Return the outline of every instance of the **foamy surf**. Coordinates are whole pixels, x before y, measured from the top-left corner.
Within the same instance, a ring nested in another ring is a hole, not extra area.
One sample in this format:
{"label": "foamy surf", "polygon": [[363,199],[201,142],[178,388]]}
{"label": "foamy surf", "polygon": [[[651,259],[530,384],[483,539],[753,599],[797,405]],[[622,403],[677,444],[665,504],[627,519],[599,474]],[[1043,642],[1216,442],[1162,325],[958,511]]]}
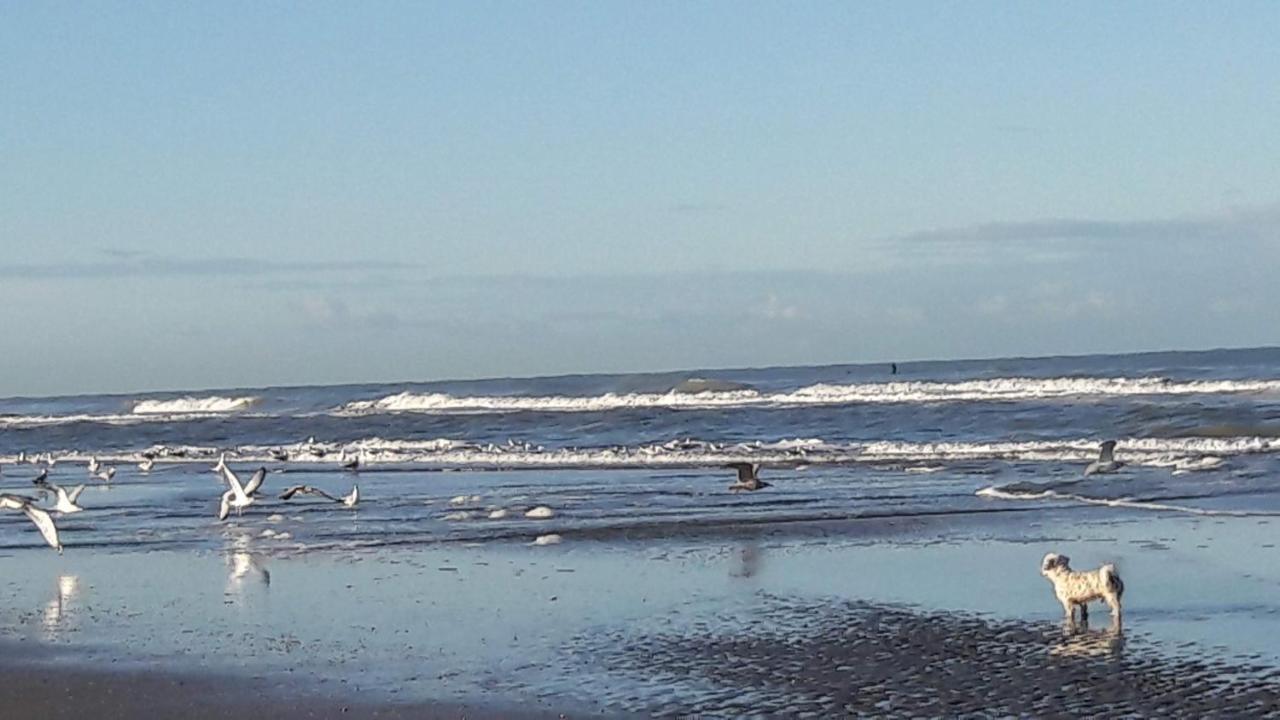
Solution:
{"label": "foamy surf", "polygon": [[1176,381],[1161,377],[1113,378],[1038,378],[1012,377],[952,382],[904,382],[839,384],[821,383],[786,392],[762,392],[750,389],[714,392],[612,393],[590,396],[547,395],[543,396],[460,395],[403,392],[372,400],[351,402],[339,409],[338,414],[357,414],[415,412],[423,413],[538,412],[590,412],[642,408],[698,409],[752,407],[792,407],[874,403],[991,402],[1050,399],[1280,392],[1280,380],[1242,380]]}
{"label": "foamy surf", "polygon": [[[705,467],[740,462],[786,465],[849,465],[868,464],[894,467],[909,473],[931,474],[942,471],[948,464],[999,461],[1081,465],[1097,457],[1097,441],[1091,437],[1060,441],[923,443],[915,442],[831,442],[816,437],[729,443],[682,437],[659,443],[597,447],[552,447],[516,440],[482,443],[453,438],[413,439],[390,439],[374,437],[343,443],[317,441],[282,445],[243,445],[232,447],[185,445],[158,445],[127,453],[95,453],[100,459],[133,464],[148,456],[171,462],[211,462],[227,452],[228,461],[334,465],[343,454],[362,455],[371,466],[391,466],[411,464],[439,467],[498,469],[511,468],[584,468]],[[1208,472],[1222,467],[1230,457],[1280,452],[1280,444],[1264,438],[1143,438],[1120,440],[1115,453],[1130,466],[1170,469],[1176,472]],[[58,460],[86,461],[93,453],[83,450],[53,454]]]}
{"label": "foamy surf", "polygon": [[1001,500],[1029,501],[1044,500],[1057,500],[1092,505],[1150,511],[1174,512],[1204,516],[1239,517],[1280,517],[1280,512],[1256,510],[1220,510],[1126,498],[1101,498],[1071,493],[1063,493],[1050,489],[1034,492],[1008,491],[995,486],[981,488],[974,494],[978,496]]}
{"label": "foamy surf", "polygon": [[243,410],[252,406],[259,399],[252,396],[233,397],[215,396],[200,397],[188,396],[179,398],[163,400],[159,399],[141,400],[134,405],[132,412],[139,415],[158,414],[181,415],[227,413]]}

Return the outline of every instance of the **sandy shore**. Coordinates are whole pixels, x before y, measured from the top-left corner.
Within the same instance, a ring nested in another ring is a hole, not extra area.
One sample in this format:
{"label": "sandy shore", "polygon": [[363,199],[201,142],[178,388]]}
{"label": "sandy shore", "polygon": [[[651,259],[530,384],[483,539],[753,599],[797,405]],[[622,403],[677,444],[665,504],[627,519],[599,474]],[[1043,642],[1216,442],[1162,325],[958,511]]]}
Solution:
{"label": "sandy shore", "polygon": [[101,718],[187,718],[191,720],[229,720],[252,717],[292,720],[334,718],[399,720],[422,719],[536,720],[583,716],[527,707],[436,702],[393,703],[383,700],[362,698],[352,692],[329,694],[272,684],[286,681],[281,678],[252,678],[234,675],[217,676],[158,670],[94,670],[75,664],[74,658],[64,658],[70,665],[31,667],[12,662],[30,651],[28,647],[7,643],[0,645],[0,670],[5,680],[0,685],[0,714],[11,720],[29,720]]}
{"label": "sandy shore", "polygon": [[[998,714],[1007,715],[1262,716],[1280,703],[1276,669],[1280,667],[1280,572],[1271,520],[1185,516],[1085,508],[1080,510],[830,523],[809,527],[746,527],[728,535],[604,542],[570,537],[560,546],[532,547],[524,544],[436,545],[272,555],[238,550],[229,526],[228,552],[116,552],[86,548],[61,556],[23,549],[0,557],[0,649],[5,717],[242,717],[247,711],[274,717],[559,717],[702,714],[707,717]],[[1079,568],[1117,561],[1128,585],[1125,633],[1107,633],[1105,608],[1094,612],[1095,629],[1068,633],[1037,563],[1047,550],[1070,554]]]}

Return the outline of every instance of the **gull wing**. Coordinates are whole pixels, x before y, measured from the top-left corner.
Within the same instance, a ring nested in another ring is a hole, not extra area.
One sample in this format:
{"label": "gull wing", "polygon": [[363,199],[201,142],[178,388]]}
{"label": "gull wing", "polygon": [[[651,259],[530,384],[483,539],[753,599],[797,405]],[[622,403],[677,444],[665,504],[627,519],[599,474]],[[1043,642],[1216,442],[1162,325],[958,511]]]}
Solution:
{"label": "gull wing", "polygon": [[754,478],[759,466],[745,462],[731,462],[725,466],[736,470],[739,482],[747,482]]}
{"label": "gull wing", "polygon": [[24,508],[27,502],[17,496],[9,495],[0,495],[0,509],[6,509],[19,510]]}
{"label": "gull wing", "polygon": [[350,494],[339,500],[346,505],[353,506],[357,504],[359,500],[359,492],[358,485],[353,484],[353,488]]}
{"label": "gull wing", "polygon": [[33,522],[40,532],[47,544],[61,553],[62,547],[58,535],[58,531],[49,513],[28,503],[22,509],[29,519]]}
{"label": "gull wing", "polygon": [[290,500],[295,494],[307,491],[307,486],[303,485],[295,485],[287,488],[279,497],[282,500]]}
{"label": "gull wing", "polygon": [[255,471],[244,488],[245,495],[253,495],[262,485],[265,479],[266,471],[265,467],[261,467]]}
{"label": "gull wing", "polygon": [[67,496],[71,503],[76,503],[80,495],[86,487],[83,483],[72,490]]}
{"label": "gull wing", "polygon": [[222,478],[226,481],[230,488],[230,492],[234,493],[238,497],[247,497],[244,487],[241,483],[238,476],[228,466],[223,466],[221,469]]}
{"label": "gull wing", "polygon": [[1104,463],[1109,463],[1114,461],[1114,449],[1117,441],[1109,440],[1102,443],[1100,447],[1100,451],[1099,462]]}
{"label": "gull wing", "polygon": [[234,490],[228,490],[222,494],[219,507],[218,518],[221,521],[225,520],[229,514],[230,508],[230,497],[234,494]]}

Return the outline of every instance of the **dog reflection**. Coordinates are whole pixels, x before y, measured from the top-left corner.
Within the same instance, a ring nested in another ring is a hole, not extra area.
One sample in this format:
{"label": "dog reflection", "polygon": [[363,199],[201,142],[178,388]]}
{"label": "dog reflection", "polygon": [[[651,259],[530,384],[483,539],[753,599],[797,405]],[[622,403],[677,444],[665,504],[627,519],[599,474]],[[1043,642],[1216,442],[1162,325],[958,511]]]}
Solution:
{"label": "dog reflection", "polygon": [[1062,625],[1062,639],[1050,648],[1050,655],[1066,657],[1113,657],[1122,654],[1125,644],[1125,638],[1121,623],[1114,619],[1105,629],[1090,629],[1087,618],[1080,620],[1065,620]]}

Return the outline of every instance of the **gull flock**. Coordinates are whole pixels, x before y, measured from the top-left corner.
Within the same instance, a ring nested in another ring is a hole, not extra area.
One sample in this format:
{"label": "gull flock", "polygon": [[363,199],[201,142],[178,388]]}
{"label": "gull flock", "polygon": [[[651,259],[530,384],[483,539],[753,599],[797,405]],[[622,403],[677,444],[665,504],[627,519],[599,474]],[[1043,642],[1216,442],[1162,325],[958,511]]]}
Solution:
{"label": "gull flock", "polygon": [[[31,521],[49,546],[62,554],[63,548],[54,518],[85,511],[78,501],[87,485],[81,484],[69,490],[49,480],[50,472],[58,461],[49,453],[29,457],[19,452],[16,463],[44,464],[32,481],[39,497],[16,493],[0,493],[0,510],[21,511]],[[226,489],[219,495],[218,521],[225,521],[233,511],[238,515],[258,501],[267,475],[267,467],[258,467],[245,483],[229,465],[224,452],[211,470],[218,475]],[[354,484],[348,494],[339,496],[309,485],[292,485],[278,495],[278,499],[286,502],[304,497],[311,497],[348,508],[355,508],[360,501],[359,486]],[[773,486],[759,478],[760,465],[748,463],[730,463],[724,467],[736,470],[736,482],[728,487],[731,492],[754,492]],[[1084,471],[1085,476],[1118,472],[1126,463],[1114,459],[1115,440],[1108,440],[1100,445],[1099,459],[1089,464]],[[86,464],[89,477],[107,484],[112,483],[117,468],[104,465],[95,457],[90,457]],[[351,457],[344,451],[338,461],[342,469],[355,473],[366,463],[363,452]],[[528,519],[548,519],[555,516],[554,509],[537,505],[523,514]],[[482,500],[478,495],[452,497],[450,504],[455,506],[473,504]],[[537,536],[533,545],[558,544],[562,540],[558,534]],[[461,510],[445,515],[444,520],[465,520],[473,518],[471,511]],[[146,475],[155,467],[154,458],[147,457],[138,466],[139,473]],[[489,511],[486,518],[493,520],[509,517],[509,511],[503,507]],[[288,454],[281,451],[274,459],[288,460]],[[52,504],[43,506],[36,503],[52,499]],[[314,445],[313,437],[307,443]]]}

